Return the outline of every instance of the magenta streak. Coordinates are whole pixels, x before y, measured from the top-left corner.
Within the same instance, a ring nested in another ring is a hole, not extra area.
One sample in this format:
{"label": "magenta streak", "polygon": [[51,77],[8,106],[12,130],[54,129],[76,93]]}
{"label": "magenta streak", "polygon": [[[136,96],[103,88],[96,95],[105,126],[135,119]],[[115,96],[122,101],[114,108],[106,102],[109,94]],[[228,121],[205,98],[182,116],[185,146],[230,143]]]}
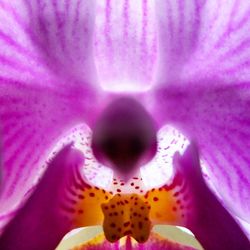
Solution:
{"label": "magenta streak", "polygon": [[[15,171],[12,170],[8,175],[8,180],[11,180],[11,182],[7,183],[8,185],[5,186],[6,191],[4,192],[5,196],[7,199],[13,195],[17,190],[16,191],[16,186],[21,183],[26,176],[30,176],[35,172],[35,166],[33,166],[29,163],[26,161],[32,161],[36,155],[40,155],[39,152],[33,152],[33,153],[31,158],[30,154],[31,152],[26,152],[26,154],[21,154],[21,155],[25,157],[24,159],[15,159],[15,155],[13,155],[14,160],[11,162],[12,166],[16,166],[15,165],[14,163],[18,164],[18,167],[14,168]],[[25,187],[24,186],[28,187],[28,183],[26,182],[19,186]],[[28,142],[26,141],[21,145],[19,146],[24,147],[24,144]],[[17,155],[20,155],[18,152]],[[32,137],[32,136],[33,135],[29,136]],[[7,166],[7,161],[6,164]]]}
{"label": "magenta streak", "polygon": [[237,45],[236,45],[232,48],[231,48],[220,57],[219,60],[222,61],[224,60],[229,61],[230,58],[234,56],[239,56],[237,55],[241,54],[245,52],[245,50],[249,49],[250,43],[250,38],[246,38],[248,39],[245,39]]}
{"label": "magenta streak", "polygon": [[[235,33],[241,29],[242,29],[243,26],[247,23],[248,23],[248,22],[250,18],[250,9],[244,16],[242,19],[236,26],[232,27],[231,27],[225,32],[223,34],[219,39],[215,46],[215,48],[220,48],[224,44],[228,37],[231,33]],[[238,7],[238,3],[236,2],[234,3],[237,4]]]}
{"label": "magenta streak", "polygon": [[218,71],[222,74],[230,75],[233,76],[233,74],[238,73],[238,74],[240,73],[241,75],[241,70],[244,69],[249,68],[250,66],[250,60],[246,60],[246,61],[241,62],[236,65],[233,66],[220,71]]}
{"label": "magenta streak", "polygon": [[[40,148],[36,146],[36,142],[34,145],[31,145],[31,148],[36,148],[36,151],[32,153],[32,157],[30,157],[30,154],[26,154],[25,158],[21,161],[22,163],[16,171],[15,174],[14,181],[11,182],[11,185],[8,192],[12,192],[8,195],[11,196],[16,190],[16,186],[19,185],[26,188],[30,188],[31,184],[32,186],[34,184],[30,182],[31,180],[30,176],[37,172],[39,167],[42,165],[40,161],[41,161],[41,146]],[[22,178],[20,178],[20,174],[22,171]],[[26,175],[24,171],[24,169],[26,171]],[[26,167],[29,166],[30,168]],[[37,164],[40,163],[40,165]]]}
{"label": "magenta streak", "polygon": [[185,13],[184,1],[180,0],[178,2],[179,23],[178,25],[179,27],[177,32],[179,33],[177,35],[178,39],[178,43],[176,45],[180,48],[180,52],[181,50],[183,54],[184,53],[183,48],[184,50],[184,44],[182,43],[186,43],[185,39],[187,39],[184,34],[185,27],[184,18],[185,20],[184,11]]}
{"label": "magenta streak", "polygon": [[126,238],[125,246],[126,250],[133,250],[131,239],[132,238],[128,235]]}
{"label": "magenta streak", "polygon": [[124,42],[123,40],[124,44],[124,51],[125,49],[124,53],[126,53],[127,44],[128,36],[129,26],[130,22],[129,17],[129,0],[124,0],[123,13],[123,30]]}
{"label": "magenta streak", "polygon": [[[12,7],[5,5],[7,4],[0,3],[1,7],[7,11],[9,16],[11,16],[16,23],[20,28],[20,29],[25,31],[26,33],[30,35],[30,39],[35,43],[33,44],[39,45],[41,48],[42,46],[36,38],[34,38],[33,33],[33,32],[30,28],[26,28],[26,24],[16,12]],[[29,11],[30,5],[27,5],[27,3],[25,2]],[[33,13],[31,12],[33,11],[29,12],[28,13]],[[32,56],[32,53],[30,52],[27,54],[31,53]],[[39,62],[39,57],[38,60]],[[33,59],[33,56],[32,57]],[[35,56],[34,57],[35,59]]]}
{"label": "magenta streak", "polygon": [[25,55],[26,57],[31,59],[36,62],[37,65],[42,65],[41,62],[41,58],[40,58],[36,55],[30,51],[26,48],[22,47],[21,45],[17,43],[10,37],[2,31],[0,29],[0,39],[3,40],[5,44],[11,47],[15,48],[15,51],[22,55]]}
{"label": "magenta streak", "polygon": [[235,30],[232,27],[232,21],[234,17],[238,10],[239,4],[235,1],[234,5],[233,6],[231,11],[229,23],[228,22],[227,28],[223,34],[219,37],[217,42],[214,47],[216,48],[220,48],[224,44],[226,39],[227,39],[228,35],[229,35]]}
{"label": "magenta streak", "polygon": [[221,10],[222,8],[223,10],[223,6],[221,9],[221,6],[222,4],[223,3],[218,1],[217,4],[218,2],[218,7],[214,8],[217,10],[214,13],[214,14],[211,19],[212,20],[209,26],[209,28],[206,33],[206,37],[205,35],[204,38],[198,43],[202,45],[203,44],[207,44],[207,40],[210,33],[211,32],[213,32],[212,28],[213,28],[215,24],[218,20],[220,16],[221,12]]}
{"label": "magenta streak", "polygon": [[[147,50],[148,44],[148,38],[147,34],[148,24],[148,10],[147,3],[148,5],[148,0],[143,0],[142,5],[142,27],[141,44],[141,49],[142,53],[141,58],[141,64],[144,64],[148,62],[148,48]],[[147,66],[146,68],[145,66],[143,74],[149,75],[149,71],[147,70]]]}
{"label": "magenta streak", "polygon": [[23,62],[19,62],[11,60],[8,58],[2,55],[0,55],[0,61],[2,65],[7,66],[12,69],[18,71],[22,72],[24,71],[32,75],[33,76],[38,78],[42,76],[40,73],[34,71],[33,68],[27,65],[24,65]]}
{"label": "magenta streak", "polygon": [[113,57],[113,46],[111,38],[111,31],[112,33],[111,26],[111,14],[112,10],[111,5],[111,0],[106,0],[105,17],[104,32],[104,36],[106,40],[107,47],[109,48],[108,53],[109,51],[109,55],[108,59],[112,65]]}
{"label": "magenta streak", "polygon": [[[79,50],[79,43],[78,39],[80,39],[80,37],[78,38],[76,34],[78,33],[77,30],[78,28],[79,30],[79,17],[80,13],[79,12],[82,2],[82,1],[78,0],[80,1],[77,1],[75,12],[75,16],[72,27],[72,36],[74,39],[75,46],[74,44],[74,46],[76,50]],[[75,57],[73,54],[71,59]],[[84,25],[86,25],[85,23]]]}
{"label": "magenta streak", "polygon": [[65,30],[65,22],[67,21],[65,17],[65,13],[61,18],[58,8],[58,2],[57,0],[53,0],[52,3],[54,11],[57,27],[57,31],[56,35],[58,40],[60,43],[61,48],[64,53],[65,49],[65,38],[64,34]]}

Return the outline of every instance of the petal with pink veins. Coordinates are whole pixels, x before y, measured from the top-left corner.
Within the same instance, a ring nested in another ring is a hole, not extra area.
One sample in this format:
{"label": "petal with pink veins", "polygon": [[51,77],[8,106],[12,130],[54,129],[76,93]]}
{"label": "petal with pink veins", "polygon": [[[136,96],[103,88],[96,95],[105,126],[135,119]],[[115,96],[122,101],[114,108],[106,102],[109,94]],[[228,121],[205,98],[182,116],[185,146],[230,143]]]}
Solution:
{"label": "petal with pink veins", "polygon": [[250,35],[247,31],[250,25],[249,13],[250,9],[249,3],[245,1],[192,1],[188,3],[184,1],[170,2],[172,1],[159,2],[159,13],[158,17],[159,27],[159,51],[160,55],[157,80],[155,87],[155,105],[151,112],[161,125],[168,123],[179,129],[187,138],[196,140],[201,151],[201,156],[212,183],[228,209],[246,221],[250,222],[250,170],[249,166],[250,160],[248,152],[250,133],[250,111],[249,64],[250,53],[248,44]]}
{"label": "petal with pink veins", "polygon": [[0,122],[3,164],[3,180],[0,213],[8,212],[16,206],[37,180],[42,171],[42,167],[58,139],[65,134],[67,130],[80,123],[88,122],[94,116],[92,103],[96,96],[95,91],[91,84],[96,79],[92,55],[93,19],[95,8],[94,1],[38,1],[32,1],[18,0],[9,2],[4,0],[0,4]]}

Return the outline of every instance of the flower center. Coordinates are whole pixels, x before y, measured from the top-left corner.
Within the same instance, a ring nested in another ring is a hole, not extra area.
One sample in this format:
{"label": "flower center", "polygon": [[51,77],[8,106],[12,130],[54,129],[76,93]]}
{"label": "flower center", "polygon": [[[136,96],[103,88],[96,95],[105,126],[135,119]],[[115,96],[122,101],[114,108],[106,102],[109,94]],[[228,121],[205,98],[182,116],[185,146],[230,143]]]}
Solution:
{"label": "flower center", "polygon": [[116,194],[108,203],[102,204],[102,210],[104,214],[104,220],[103,227],[106,239],[111,242],[115,242],[124,236],[130,236],[140,243],[146,242],[150,234],[151,228],[151,223],[149,219],[150,206],[143,201],[138,195],[134,194],[126,194],[124,195]]}
{"label": "flower center", "polygon": [[97,121],[93,130],[92,145],[93,152],[96,158],[102,163],[114,169],[117,173],[119,175],[126,179],[130,178],[133,174],[135,170],[152,159],[156,152],[157,147],[156,128],[153,120],[143,106],[135,100],[131,98],[124,97],[116,100],[107,107]]}

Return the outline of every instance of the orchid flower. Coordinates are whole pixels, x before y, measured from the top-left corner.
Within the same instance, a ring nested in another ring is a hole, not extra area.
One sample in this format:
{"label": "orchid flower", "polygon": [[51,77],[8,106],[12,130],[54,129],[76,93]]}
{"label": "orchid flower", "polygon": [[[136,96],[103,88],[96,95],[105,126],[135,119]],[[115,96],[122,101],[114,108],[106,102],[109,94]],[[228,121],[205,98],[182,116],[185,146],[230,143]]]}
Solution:
{"label": "orchid flower", "polygon": [[244,0],[137,0],[96,1],[88,0],[0,0],[0,151],[1,169],[0,220],[1,224],[0,249],[39,250],[54,250],[65,235],[74,229],[102,224],[104,234],[85,244],[76,245],[73,249],[193,249],[160,236],[153,231],[152,226],[160,224],[186,227],[192,232],[205,250],[250,250],[247,227],[250,222],[250,160],[248,150],[250,143],[250,87],[249,51],[250,3]]}

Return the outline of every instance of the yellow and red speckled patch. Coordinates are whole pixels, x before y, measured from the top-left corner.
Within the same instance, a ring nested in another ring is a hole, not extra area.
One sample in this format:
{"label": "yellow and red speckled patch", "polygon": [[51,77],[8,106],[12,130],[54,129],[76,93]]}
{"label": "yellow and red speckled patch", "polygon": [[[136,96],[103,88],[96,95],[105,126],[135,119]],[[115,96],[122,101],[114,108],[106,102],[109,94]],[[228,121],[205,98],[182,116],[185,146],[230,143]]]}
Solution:
{"label": "yellow and red speckled patch", "polygon": [[145,203],[138,195],[134,194],[121,195],[117,194],[108,203],[102,204],[102,209],[105,216],[103,226],[104,231],[107,241],[114,242],[127,235],[131,236],[137,241],[141,243],[146,241],[148,239],[151,229],[151,223],[149,217],[150,206]]}
{"label": "yellow and red speckled patch", "polygon": [[191,209],[192,209],[191,204],[192,202],[189,190],[183,178],[180,174],[177,174],[170,185],[163,185],[162,187],[150,190],[144,195],[145,201],[149,203],[151,207],[150,214],[150,218],[154,224],[166,224],[182,226],[186,226],[186,222]]}
{"label": "yellow and red speckled patch", "polygon": [[[139,242],[144,242],[148,239],[152,225],[157,224],[167,224],[185,226],[186,220],[191,208],[191,199],[189,190],[187,185],[181,174],[176,174],[170,185],[165,185],[159,188],[152,189],[142,194],[136,194],[131,190],[132,193],[128,194],[119,192],[114,195],[112,191],[107,191],[103,189],[89,185],[83,179],[77,169],[67,186],[67,189],[63,201],[62,208],[66,215],[72,222],[72,228],[85,227],[95,225],[103,225],[105,234],[107,238],[110,242],[114,242],[126,235],[130,235]],[[133,180],[138,180],[138,186],[140,180],[139,178]]]}

